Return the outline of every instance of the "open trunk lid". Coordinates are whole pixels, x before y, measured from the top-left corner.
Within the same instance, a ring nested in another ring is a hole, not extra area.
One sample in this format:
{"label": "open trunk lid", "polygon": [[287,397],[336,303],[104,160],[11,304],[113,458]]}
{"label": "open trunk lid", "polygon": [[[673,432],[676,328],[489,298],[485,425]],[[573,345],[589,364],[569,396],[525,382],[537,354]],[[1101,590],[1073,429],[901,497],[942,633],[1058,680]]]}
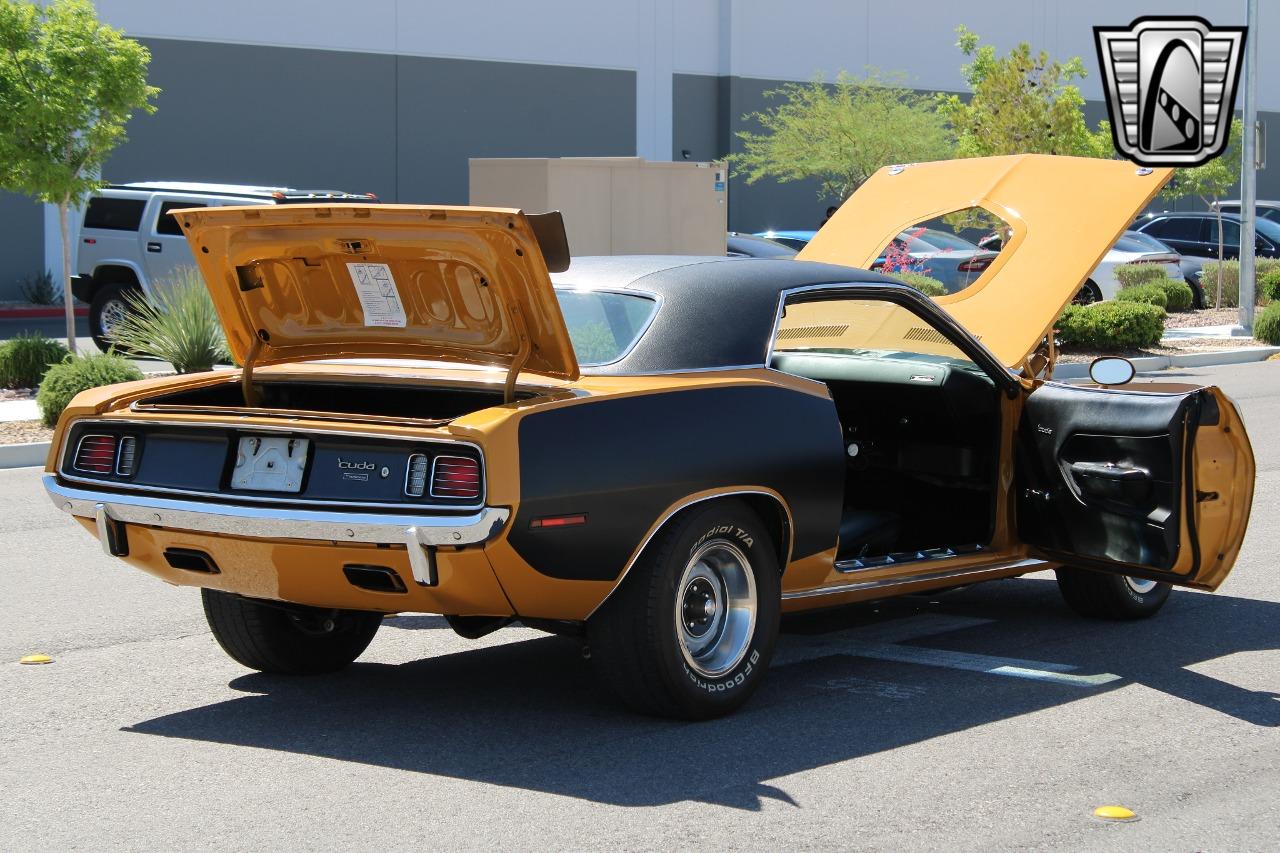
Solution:
{"label": "open trunk lid", "polygon": [[1116,240],[1169,179],[1172,169],[1145,169],[1126,161],[1030,154],[921,163],[882,168],[857,190],[796,258],[869,268],[893,237],[919,223],[968,208],[981,207],[997,215],[1009,225],[1013,233],[989,268],[969,288],[936,299],[1006,365],[1014,369],[1031,354]]}
{"label": "open trunk lid", "polygon": [[[192,247],[226,333],[231,353],[239,364],[256,365],[325,358],[401,357],[507,368],[510,380],[522,369],[571,380],[580,373],[538,239],[536,218],[513,209],[335,204],[204,208],[174,212]],[[547,250],[554,256],[563,244]]]}

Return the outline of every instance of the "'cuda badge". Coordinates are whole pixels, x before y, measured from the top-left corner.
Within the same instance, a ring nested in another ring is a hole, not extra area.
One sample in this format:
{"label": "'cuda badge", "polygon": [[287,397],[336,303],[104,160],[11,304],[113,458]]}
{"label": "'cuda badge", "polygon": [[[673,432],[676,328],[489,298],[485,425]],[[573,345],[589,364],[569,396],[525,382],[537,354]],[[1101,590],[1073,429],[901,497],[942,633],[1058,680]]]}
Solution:
{"label": "'cuda badge", "polygon": [[351,470],[370,471],[375,469],[375,463],[366,461],[348,461],[338,457],[337,465],[340,470]]}

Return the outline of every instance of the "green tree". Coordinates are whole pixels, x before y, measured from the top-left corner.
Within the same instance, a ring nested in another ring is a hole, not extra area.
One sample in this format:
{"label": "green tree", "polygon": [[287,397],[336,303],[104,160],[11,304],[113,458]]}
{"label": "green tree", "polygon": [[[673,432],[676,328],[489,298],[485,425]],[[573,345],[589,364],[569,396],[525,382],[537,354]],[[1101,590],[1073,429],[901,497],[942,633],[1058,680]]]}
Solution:
{"label": "green tree", "polygon": [[1036,153],[1097,157],[1114,157],[1109,124],[1104,123],[1095,131],[1090,131],[1083,115],[1084,99],[1074,81],[1087,75],[1081,58],[1073,57],[1064,63],[1050,59],[1046,51],[1033,53],[1028,43],[1022,42],[1002,58],[991,45],[981,45],[979,36],[963,25],[957,28],[959,50],[972,60],[961,68],[972,95],[967,100],[956,94],[938,95],[938,110],[956,134],[958,156],[965,157]]}
{"label": "green tree", "polygon": [[1214,206],[1238,181],[1241,173],[1243,122],[1238,118],[1234,118],[1229,133],[1229,143],[1221,155],[1198,167],[1177,169],[1170,180],[1161,192],[1161,197],[1169,201],[1190,197],[1199,199],[1203,204],[1217,211],[1218,250],[1217,279],[1215,308],[1220,308],[1223,294],[1223,283],[1222,279],[1224,247],[1221,209]]}
{"label": "green tree", "polygon": [[814,178],[821,180],[820,197],[844,200],[878,169],[889,164],[941,159],[950,155],[951,142],[943,120],[932,106],[932,96],[919,94],[907,87],[900,75],[884,75],[870,69],[865,77],[856,77],[842,71],[832,85],[824,82],[820,74],[807,84],[788,84],[765,93],[766,97],[782,99],[780,104],[762,113],[747,114],[743,120],[758,122],[762,132],[742,131],[737,134],[745,149],[731,158],[736,170],[745,175],[748,185],[766,177],[785,182]]}
{"label": "green tree", "polygon": [[69,349],[75,352],[75,329],[70,280],[72,263],[67,211],[83,203],[88,194],[105,183],[97,177],[108,154],[125,139],[124,127],[135,111],[155,112],[150,100],[160,92],[145,81],[150,58],[148,49],[99,21],[89,0],[53,0],[46,6],[20,0],[0,0],[0,187],[58,206],[63,248],[63,287]]}

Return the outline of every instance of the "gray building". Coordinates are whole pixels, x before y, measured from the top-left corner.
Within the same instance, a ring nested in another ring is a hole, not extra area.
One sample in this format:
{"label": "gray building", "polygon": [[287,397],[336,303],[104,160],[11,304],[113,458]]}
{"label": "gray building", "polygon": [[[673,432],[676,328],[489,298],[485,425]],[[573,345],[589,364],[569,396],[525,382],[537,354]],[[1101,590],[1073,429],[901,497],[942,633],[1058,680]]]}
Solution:
{"label": "gray building", "polygon": [[[109,181],[177,180],[329,187],[378,194],[385,202],[467,203],[468,157],[639,155],[651,159],[711,160],[735,149],[745,115],[768,106],[764,93],[784,83],[871,67],[903,73],[921,90],[964,91],[954,28],[963,23],[1003,52],[1023,39],[1059,58],[1081,56],[1091,75],[1082,83],[1092,121],[1105,117],[1091,27],[1124,24],[1143,14],[1197,14],[1216,24],[1242,23],[1244,0],[1177,2],[1009,0],[968,4],[923,0],[907,5],[872,0],[799,0],[783,5],[755,0],[494,0],[482,5],[415,0],[366,0],[357,7],[340,0],[228,0],[200,5],[153,0],[97,0],[100,16],[146,44],[152,52],[151,82],[162,89],[156,114],[133,119],[129,137],[103,170]],[[18,278],[59,264],[55,216],[27,198],[0,195],[0,299],[16,298]],[[827,204],[809,183],[745,185],[735,178],[729,189],[731,229],[816,228]],[[1264,85],[1280,79],[1280,7],[1263,3],[1259,48],[1260,116],[1273,129],[1267,146],[1271,168],[1259,174],[1259,197],[1280,197],[1280,88]]]}

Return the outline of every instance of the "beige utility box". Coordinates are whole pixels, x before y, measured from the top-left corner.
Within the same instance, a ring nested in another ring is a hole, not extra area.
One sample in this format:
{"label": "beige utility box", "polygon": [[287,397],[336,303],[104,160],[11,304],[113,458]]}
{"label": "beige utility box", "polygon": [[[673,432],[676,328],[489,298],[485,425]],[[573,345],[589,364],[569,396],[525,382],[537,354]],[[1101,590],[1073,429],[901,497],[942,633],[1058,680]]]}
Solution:
{"label": "beige utility box", "polygon": [[664,254],[724,255],[726,251],[727,209],[727,169],[723,162],[650,162],[638,157],[610,158],[502,158],[470,160],[470,204],[481,206],[517,207],[529,212],[562,211],[565,221],[571,255]]}

